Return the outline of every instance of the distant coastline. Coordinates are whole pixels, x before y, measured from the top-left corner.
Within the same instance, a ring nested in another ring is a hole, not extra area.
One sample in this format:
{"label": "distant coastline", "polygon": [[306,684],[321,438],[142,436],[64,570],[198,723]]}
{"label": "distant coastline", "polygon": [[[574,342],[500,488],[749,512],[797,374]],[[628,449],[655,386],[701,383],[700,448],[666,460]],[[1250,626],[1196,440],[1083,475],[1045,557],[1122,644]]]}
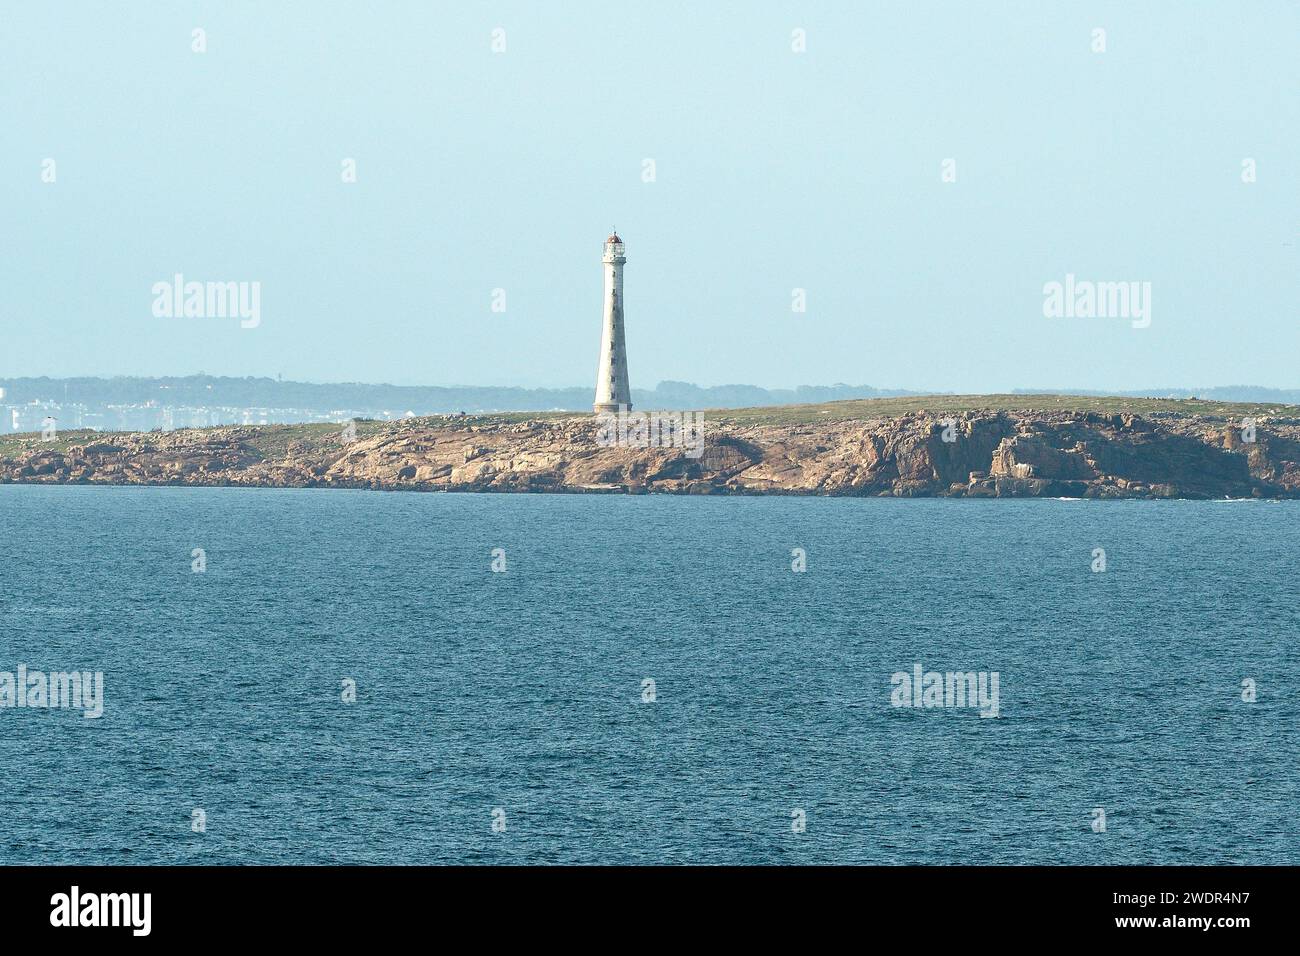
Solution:
{"label": "distant coastline", "polygon": [[0,483],[356,488],[422,491],[1096,498],[1300,498],[1300,406],[1050,395],[1004,396],[925,396],[704,412],[703,448],[673,447],[656,435],[621,436],[615,445],[602,439],[597,418],[566,413],[424,417],[391,422],[247,426],[144,432],[60,431],[52,440],[31,434],[0,437]]}
{"label": "distant coastline", "polygon": [[[593,394],[592,387],[532,388],[505,386],[406,386],[358,383],[309,383],[262,377],[243,378],[201,375],[160,377],[0,378],[0,434],[39,430],[46,416],[57,418],[60,428],[127,431],[232,425],[332,422],[348,418],[394,419],[465,412],[472,415],[511,412],[590,412]],[[686,410],[705,408],[740,408],[913,395],[921,392],[856,385],[802,386],[792,389],[769,389],[748,385],[699,386],[684,382],[662,381],[653,389],[632,388],[632,403],[638,407]]]}
{"label": "distant coastline", "polygon": [[[362,418],[389,421],[405,418],[449,414],[489,415],[516,412],[585,414],[591,410],[593,391],[589,385],[563,388],[531,388],[504,386],[415,386],[357,383],[312,383],[264,377],[195,376],[74,377],[69,378],[31,377],[0,378],[0,436],[40,430],[46,417],[55,418],[60,430],[137,431],[241,425],[323,423]],[[686,411],[705,409],[734,410],[932,395],[924,391],[845,384],[807,385],[784,389],[742,384],[703,386],[677,381],[660,381],[653,389],[631,388],[633,407]],[[1204,388],[1153,388],[1120,392],[1048,389],[1017,389],[1012,395],[1054,394],[1069,397],[1096,396],[1133,398],[1200,399],[1226,403],[1300,404],[1300,390],[1239,385]]]}

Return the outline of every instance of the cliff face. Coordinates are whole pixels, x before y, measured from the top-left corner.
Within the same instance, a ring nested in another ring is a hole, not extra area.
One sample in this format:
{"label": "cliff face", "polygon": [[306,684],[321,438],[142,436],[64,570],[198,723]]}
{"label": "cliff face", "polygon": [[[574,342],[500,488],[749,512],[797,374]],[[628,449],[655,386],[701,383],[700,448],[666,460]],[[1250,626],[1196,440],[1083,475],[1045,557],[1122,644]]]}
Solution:
{"label": "cliff face", "polygon": [[338,426],[265,426],[150,433],[73,434],[52,445],[34,436],[9,443],[0,455],[0,483],[160,484],[367,488],[401,490],[580,492],[625,492],[1008,497],[1047,496],[1123,498],[1300,497],[1300,419],[1260,419],[1252,441],[1244,441],[1240,424],[1192,415],[1133,416],[1078,412],[968,412],[944,417],[920,413],[885,419],[783,424],[706,423],[703,453],[691,458],[683,448],[600,447],[593,418],[521,421],[461,419],[421,419],[390,423],[361,423],[356,440],[343,441]]}

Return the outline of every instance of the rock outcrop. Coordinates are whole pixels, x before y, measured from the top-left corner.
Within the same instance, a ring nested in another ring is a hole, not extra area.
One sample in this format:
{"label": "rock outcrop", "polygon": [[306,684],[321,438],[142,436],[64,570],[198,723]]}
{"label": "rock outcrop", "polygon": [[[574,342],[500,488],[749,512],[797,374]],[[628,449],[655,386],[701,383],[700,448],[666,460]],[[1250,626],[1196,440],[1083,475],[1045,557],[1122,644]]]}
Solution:
{"label": "rock outcrop", "polygon": [[437,418],[361,424],[355,440],[345,441],[336,426],[248,426],[156,433],[74,433],[49,444],[36,435],[7,440],[0,455],[0,482],[373,488],[396,490],[1017,497],[1027,496],[1128,498],[1300,497],[1300,419],[1261,417],[1249,442],[1233,422],[1195,415],[1108,415],[1091,412],[971,412],[943,417],[920,412],[892,418],[839,420],[800,424],[707,422],[703,452],[694,458],[683,448],[601,447],[593,417],[512,420],[508,418]]}

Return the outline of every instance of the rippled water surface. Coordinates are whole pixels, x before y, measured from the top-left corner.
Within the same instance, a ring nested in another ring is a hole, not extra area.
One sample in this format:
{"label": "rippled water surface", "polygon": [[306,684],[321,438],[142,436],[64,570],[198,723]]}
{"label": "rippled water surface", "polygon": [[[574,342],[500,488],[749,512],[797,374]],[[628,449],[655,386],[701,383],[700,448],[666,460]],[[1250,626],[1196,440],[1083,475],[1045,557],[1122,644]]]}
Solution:
{"label": "rippled water surface", "polygon": [[[104,716],[88,720],[75,710],[0,708],[0,863],[578,862],[1139,863],[1300,862],[1297,660],[1300,503],[1018,501],[407,494],[344,491],[0,486],[0,670],[103,670]],[[1000,717],[982,720],[975,710],[892,708],[891,674],[924,669],[999,672]],[[807,572],[791,572],[793,548],[807,550]],[[207,572],[192,572],[192,549],[206,550]],[[1107,571],[1093,574],[1093,548],[1106,549]],[[506,573],[491,572],[495,548],[505,550]],[[206,811],[206,833],[191,830],[194,809]],[[1244,679],[1256,681],[1258,700],[1242,701]],[[806,832],[792,832],[793,811],[806,812]],[[1106,811],[1105,833],[1090,828],[1097,807]],[[347,679],[358,687],[355,704],[340,699]],[[655,702],[642,702],[644,679],[655,681]]]}

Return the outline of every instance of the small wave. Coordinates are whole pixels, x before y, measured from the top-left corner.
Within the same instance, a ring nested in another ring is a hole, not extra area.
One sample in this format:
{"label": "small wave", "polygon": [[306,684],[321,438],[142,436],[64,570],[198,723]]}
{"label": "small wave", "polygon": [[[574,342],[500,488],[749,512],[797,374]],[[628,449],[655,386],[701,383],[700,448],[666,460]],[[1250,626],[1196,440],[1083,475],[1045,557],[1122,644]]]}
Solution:
{"label": "small wave", "polygon": [[8,613],[21,614],[71,614],[84,613],[88,610],[83,607],[59,607],[55,606],[43,607],[26,607],[16,606],[3,610]]}

